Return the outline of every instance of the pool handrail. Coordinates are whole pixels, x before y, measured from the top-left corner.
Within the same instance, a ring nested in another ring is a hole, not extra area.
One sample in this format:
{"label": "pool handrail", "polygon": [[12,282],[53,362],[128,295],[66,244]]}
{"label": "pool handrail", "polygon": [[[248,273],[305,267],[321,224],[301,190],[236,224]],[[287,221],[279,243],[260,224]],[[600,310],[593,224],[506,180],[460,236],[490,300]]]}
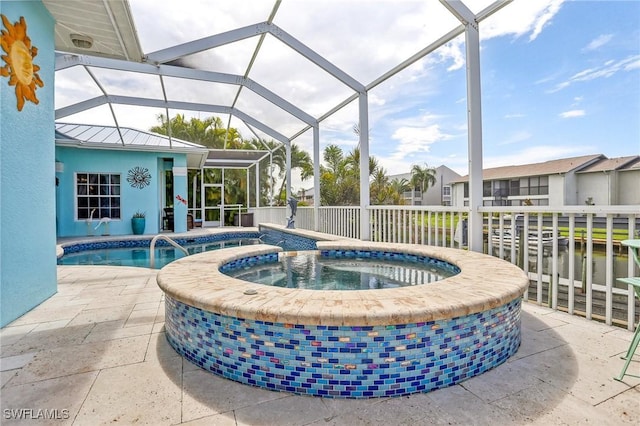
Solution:
{"label": "pool handrail", "polygon": [[154,270],[155,264],[155,252],[154,248],[157,240],[161,239],[166,241],[174,247],[180,250],[187,256],[189,256],[189,252],[182,246],[169,237],[163,234],[159,234],[154,236],[150,244],[150,268]]}

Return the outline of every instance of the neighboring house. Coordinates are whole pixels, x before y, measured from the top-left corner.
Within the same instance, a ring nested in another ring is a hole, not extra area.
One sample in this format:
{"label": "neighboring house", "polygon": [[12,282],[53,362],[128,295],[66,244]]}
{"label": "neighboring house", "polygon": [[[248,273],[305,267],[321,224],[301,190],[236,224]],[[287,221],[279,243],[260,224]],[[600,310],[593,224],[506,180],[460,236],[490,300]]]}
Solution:
{"label": "neighboring house", "polygon": [[[442,165],[435,169],[436,183],[428,188],[423,194],[419,188],[415,188],[410,191],[404,193],[405,201],[406,205],[436,205],[451,206],[453,201],[452,196],[452,190],[450,182],[460,179],[460,175],[446,166]],[[411,180],[411,173],[405,173],[389,176],[389,181],[396,179],[405,179],[410,182]]]}
{"label": "neighboring house", "polygon": [[210,150],[200,145],[152,133],[122,127],[72,124],[56,123],[55,140],[56,180],[56,227],[58,237],[97,235],[108,233],[112,235],[126,235],[132,233],[130,218],[138,211],[147,213],[145,234],[157,234],[163,227],[167,228],[166,209],[173,215],[171,223],[176,232],[185,232],[187,228],[187,168],[201,169],[204,165]]}
{"label": "neighboring house", "polygon": [[578,204],[611,205],[640,205],[640,155],[608,159],[604,159],[581,170],[576,173],[578,193]]}
{"label": "neighboring house", "polygon": [[308,205],[313,205],[314,201],[314,187],[312,187],[308,189],[301,188],[296,195],[296,196],[299,202],[304,202]]}
{"label": "neighboring house", "polygon": [[[640,180],[640,156],[634,156],[610,159],[601,154],[553,160],[539,163],[483,169],[483,206],[518,206],[525,205],[548,206],[583,205],[589,202],[602,205],[625,204],[640,204],[640,190],[637,185]],[[453,192],[454,206],[468,205],[468,175],[453,182]]]}

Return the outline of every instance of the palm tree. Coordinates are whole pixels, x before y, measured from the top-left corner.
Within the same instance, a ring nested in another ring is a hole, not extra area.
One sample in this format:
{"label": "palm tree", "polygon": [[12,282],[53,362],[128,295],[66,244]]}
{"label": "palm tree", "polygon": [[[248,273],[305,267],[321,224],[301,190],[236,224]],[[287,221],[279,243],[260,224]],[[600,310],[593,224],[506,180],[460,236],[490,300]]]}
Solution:
{"label": "palm tree", "polygon": [[420,188],[422,193],[426,192],[430,186],[434,186],[437,181],[436,174],[436,170],[430,167],[425,163],[423,168],[419,165],[413,165],[411,171],[411,179],[410,181],[414,188]]}
{"label": "palm tree", "polygon": [[[335,145],[328,145],[324,151],[323,158],[326,165],[321,165],[320,187],[321,201],[322,205],[355,205],[359,204],[360,196],[360,150],[356,147],[345,157],[342,149]],[[380,167],[376,158],[372,156],[369,159],[369,176],[373,176]]]}
{"label": "palm tree", "polygon": [[371,204],[376,205],[382,205],[387,204],[389,183],[389,179],[384,168],[379,166],[374,172],[372,176],[372,180],[370,186],[370,198]]}
{"label": "palm tree", "polygon": [[406,179],[396,179],[398,178],[392,180],[389,186],[390,190],[389,196],[391,204],[398,205],[406,204],[405,203],[404,193],[411,190],[411,186],[410,182]]}
{"label": "palm tree", "polygon": [[[150,131],[160,134],[167,135],[171,134],[172,137],[200,144],[212,148],[222,148],[224,144],[225,138],[227,131],[224,127],[222,120],[218,117],[209,117],[203,120],[197,118],[193,118],[187,121],[183,114],[178,114],[168,121],[165,115],[159,114],[157,118],[161,125],[152,127]],[[233,138],[233,145],[238,143],[239,134],[236,129],[232,128],[228,130]]]}
{"label": "palm tree", "polygon": [[[300,149],[298,145],[291,143],[291,166],[292,172],[295,168],[300,170],[300,176],[303,181],[313,176],[313,163],[308,153]],[[279,199],[286,203],[284,199],[286,196],[285,185],[286,181],[283,178],[279,194],[280,194]],[[284,172],[285,166],[280,171]]]}

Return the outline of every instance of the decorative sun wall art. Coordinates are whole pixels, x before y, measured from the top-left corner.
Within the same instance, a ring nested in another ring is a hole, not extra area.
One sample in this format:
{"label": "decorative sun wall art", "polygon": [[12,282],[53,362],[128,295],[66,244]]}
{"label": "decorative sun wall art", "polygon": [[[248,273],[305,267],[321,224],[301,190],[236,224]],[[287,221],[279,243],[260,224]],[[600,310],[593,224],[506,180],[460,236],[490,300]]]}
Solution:
{"label": "decorative sun wall art", "polygon": [[9,77],[9,86],[15,86],[15,92],[17,100],[17,110],[21,112],[27,99],[35,104],[40,103],[35,94],[37,87],[44,87],[44,84],[38,74],[40,67],[33,63],[33,58],[37,55],[38,51],[37,47],[31,45],[31,41],[27,34],[27,25],[24,17],[20,17],[19,21],[12,24],[3,13],[1,17],[5,29],[1,29],[1,46],[4,53],[2,58],[6,64],[0,68],[0,75],[4,77]]}
{"label": "decorative sun wall art", "polygon": [[142,189],[150,184],[151,176],[147,168],[136,166],[128,171],[128,175],[127,180],[133,188],[137,188]]}

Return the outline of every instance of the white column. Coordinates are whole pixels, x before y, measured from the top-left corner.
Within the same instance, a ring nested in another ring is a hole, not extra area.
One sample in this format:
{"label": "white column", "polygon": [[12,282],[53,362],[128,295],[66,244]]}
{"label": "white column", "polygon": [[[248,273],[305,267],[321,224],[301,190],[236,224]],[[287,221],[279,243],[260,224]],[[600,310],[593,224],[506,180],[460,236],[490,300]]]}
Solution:
{"label": "white column", "polygon": [[314,175],[314,191],[313,195],[314,199],[314,230],[319,232],[319,217],[320,195],[320,165],[321,159],[320,159],[319,136],[319,125],[320,124],[316,123],[313,128],[313,153]]}
{"label": "white column", "polygon": [[370,240],[369,219],[369,213],[367,209],[370,203],[369,184],[369,150],[368,97],[367,91],[359,93],[359,134],[360,156],[360,239],[364,241]]}
{"label": "white column", "polygon": [[249,208],[250,202],[250,191],[249,178],[250,176],[249,171],[249,167],[247,167],[246,172],[246,181],[247,179],[246,188],[247,188],[246,195],[246,204],[247,208]]}
{"label": "white column", "polygon": [[468,147],[469,169],[469,249],[478,252],[483,252],[483,226],[482,213],[478,210],[483,204],[482,198],[483,194],[482,135],[481,96],[479,31],[475,23],[468,23],[465,30],[466,50],[467,92],[468,118]]}
{"label": "white column", "polygon": [[291,142],[287,142],[285,145],[286,151],[286,173],[285,171],[286,187],[285,185],[286,190],[285,205],[288,205],[288,201],[291,196]]}
{"label": "white column", "polygon": [[260,207],[260,173],[259,162],[255,162],[255,172],[256,176],[255,185],[255,194],[256,200],[255,207],[258,208]]}
{"label": "white column", "polygon": [[273,207],[274,187],[275,183],[273,177],[273,153],[271,150],[269,155],[270,161],[269,171],[270,187],[270,199],[269,203],[270,207]]}
{"label": "white column", "polygon": [[469,221],[468,225],[469,241],[468,247],[471,251],[483,252],[483,229],[482,214],[478,211],[482,204],[483,185],[482,164],[482,138],[481,105],[480,58],[479,33],[477,19],[473,12],[469,9],[459,0],[441,0],[441,2],[465,27],[466,63],[467,91],[468,125],[469,192]]}

